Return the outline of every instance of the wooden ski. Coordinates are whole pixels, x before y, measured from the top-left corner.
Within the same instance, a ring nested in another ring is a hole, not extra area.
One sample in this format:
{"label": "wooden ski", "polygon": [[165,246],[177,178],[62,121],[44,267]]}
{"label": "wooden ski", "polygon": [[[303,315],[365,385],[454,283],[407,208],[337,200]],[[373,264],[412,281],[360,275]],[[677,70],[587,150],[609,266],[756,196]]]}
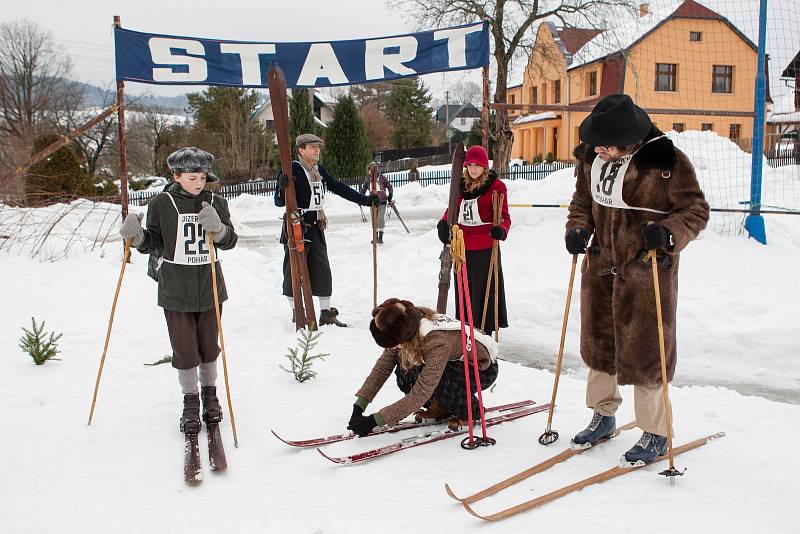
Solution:
{"label": "wooden ski", "polygon": [[309,330],[317,330],[316,316],[313,304],[310,282],[304,249],[304,231],[302,215],[298,209],[295,191],[291,157],[291,144],[288,117],[288,106],[285,77],[281,68],[273,64],[268,70],[268,84],[275,125],[276,139],[280,155],[282,172],[289,178],[285,188],[286,208],[284,223],[286,227],[295,311],[295,323],[297,331],[308,325]]}
{"label": "wooden ski", "polygon": [[554,466],[586,451],[617,436],[622,432],[636,427],[636,422],[631,422],[616,429],[612,436],[598,440],[593,446],[584,448],[569,448],[543,461],[508,478],[467,497],[462,498],[457,496],[452,490],[448,483],[445,484],[445,489],[448,495],[452,498],[463,503],[473,503],[499,492],[532,476],[542,472]]}
{"label": "wooden ski", "polygon": [[[458,219],[459,204],[458,200],[463,173],[463,164],[465,156],[465,151],[463,143],[459,142],[454,149],[451,170],[451,178],[448,208],[448,227],[451,229]],[[446,313],[447,309],[448,294],[451,281],[451,275],[452,261],[450,251],[450,244],[444,245],[440,256],[440,269],[438,286],[437,313]]]}
{"label": "wooden ski", "polygon": [[[612,468],[570,485],[533,499],[492,514],[484,515],[479,514],[472,509],[468,503],[462,502],[462,506],[472,515],[481,519],[489,521],[495,521],[505,519],[531,509],[536,508],[570,494],[595,484],[601,483],[637,470],[644,466],[618,466]],[[704,445],[713,440],[724,436],[725,432],[719,432],[696,440],[673,449],[673,457]],[[660,462],[669,458],[666,454],[658,457],[654,463]]]}

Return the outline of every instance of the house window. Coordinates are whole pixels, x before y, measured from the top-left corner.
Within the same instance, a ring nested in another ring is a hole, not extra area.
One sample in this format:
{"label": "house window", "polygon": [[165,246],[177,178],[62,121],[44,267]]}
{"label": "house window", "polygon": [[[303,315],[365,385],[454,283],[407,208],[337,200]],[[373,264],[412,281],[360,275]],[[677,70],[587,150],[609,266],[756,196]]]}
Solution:
{"label": "house window", "polygon": [[557,80],[553,82],[553,102],[556,103],[560,103],[561,101],[561,80]]}
{"label": "house window", "polygon": [[685,129],[685,123],[673,123],[672,128],[674,131],[679,132],[679,133],[684,131]]}
{"label": "house window", "polygon": [[794,95],[795,111],[800,111],[800,72],[797,72],[795,78],[795,90]]}
{"label": "house window", "polygon": [[461,125],[465,125],[466,123],[466,118],[464,117],[460,117],[460,123]]}
{"label": "house window", "polygon": [[589,77],[587,91],[587,96],[593,96],[597,94],[597,71],[593,71],[589,73]]}
{"label": "house window", "polygon": [[692,31],[691,33],[690,31],[690,41],[697,42],[701,41],[702,39],[702,32],[696,32]]}
{"label": "house window", "polygon": [[729,138],[732,139],[739,139],[741,135],[741,125],[739,124],[730,124],[729,134]]}
{"label": "house window", "polygon": [[676,84],[677,64],[668,64],[656,63],[656,72],[655,91],[676,91]]}
{"label": "house window", "polygon": [[702,123],[701,126],[701,131],[713,131],[713,124],[711,123]]}
{"label": "house window", "polygon": [[510,98],[510,102],[511,104],[515,104],[515,95],[513,94],[508,98]]}
{"label": "house window", "polygon": [[726,66],[714,65],[712,75],[712,93],[732,93],[733,66]]}
{"label": "house window", "polygon": [[531,104],[538,104],[538,88],[533,86],[530,90],[530,98]]}
{"label": "house window", "polygon": [[547,85],[542,83],[541,88],[541,100],[542,104],[546,104],[548,103],[547,94]]}

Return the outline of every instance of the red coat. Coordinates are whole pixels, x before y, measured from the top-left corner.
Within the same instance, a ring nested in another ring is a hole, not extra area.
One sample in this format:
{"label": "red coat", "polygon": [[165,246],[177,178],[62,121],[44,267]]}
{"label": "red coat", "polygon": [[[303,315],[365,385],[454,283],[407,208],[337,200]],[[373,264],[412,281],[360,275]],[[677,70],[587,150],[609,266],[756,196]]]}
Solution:
{"label": "red coat", "polygon": [[[497,176],[494,171],[490,171],[489,177],[486,183],[475,191],[467,193],[464,189],[464,182],[462,178],[458,200],[462,215],[468,219],[472,217],[476,222],[482,220],[485,224],[474,226],[457,222],[464,233],[465,250],[481,250],[491,248],[493,243],[490,233],[492,226],[493,211],[492,200],[492,192],[496,190],[498,195],[504,195],[501,210],[501,226],[507,235],[511,225],[511,220],[508,209],[507,187]],[[469,211],[470,204],[475,205],[469,201],[477,199],[477,209],[480,219],[475,218],[474,209],[471,215]],[[442,220],[446,221],[448,217],[448,210],[445,210]]]}

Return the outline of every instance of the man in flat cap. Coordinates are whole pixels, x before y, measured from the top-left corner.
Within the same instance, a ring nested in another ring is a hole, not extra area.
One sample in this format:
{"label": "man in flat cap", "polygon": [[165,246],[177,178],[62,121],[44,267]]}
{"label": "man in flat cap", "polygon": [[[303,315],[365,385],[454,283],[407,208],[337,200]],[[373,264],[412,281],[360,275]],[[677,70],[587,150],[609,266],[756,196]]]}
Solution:
{"label": "man in flat cap", "polygon": [[[324,212],[325,194],[329,191],[359,205],[366,206],[381,202],[377,195],[363,195],[348,185],[333,178],[327,170],[319,164],[320,154],[323,141],[315,135],[307,133],[297,136],[296,143],[298,159],[292,162],[292,172],[294,179],[296,199],[304,224],[305,252],[312,294],[319,298],[320,315],[318,323],[321,326],[333,324],[340,327],[348,326],[337,319],[338,310],[331,306],[332,278],[324,231],[327,226],[327,219]],[[293,312],[294,305],[286,228],[284,223],[280,240],[284,247],[283,278],[283,293],[287,298]],[[280,175],[274,197],[276,206],[283,207],[286,203],[284,188],[288,182],[287,176]]]}
{"label": "man in flat cap", "polygon": [[625,94],[612,94],[602,99],[579,127],[581,142],[576,148],[576,189],[571,201],[566,229],[566,248],[570,254],[586,253],[581,282],[581,355],[589,370],[586,394],[587,407],[594,411],[590,425],[572,439],[577,446],[588,446],[614,433],[615,413],[622,401],[617,385],[634,385],[634,406],[637,426],[643,430],[641,438],[623,457],[628,462],[650,463],[666,452],[668,435],[662,386],[659,343],[651,266],[647,257],[648,250],[656,250],[665,343],[668,381],[674,376],[676,361],[676,318],[679,254],[705,227],[709,218],[709,209],[690,161],[651,121],[648,115]]}

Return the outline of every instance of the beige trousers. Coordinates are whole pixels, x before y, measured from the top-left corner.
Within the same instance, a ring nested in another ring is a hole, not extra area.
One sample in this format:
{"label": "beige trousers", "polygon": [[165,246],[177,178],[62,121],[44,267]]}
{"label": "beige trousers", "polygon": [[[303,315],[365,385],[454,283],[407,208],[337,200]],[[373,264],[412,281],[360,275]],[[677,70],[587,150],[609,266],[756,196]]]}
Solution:
{"label": "beige trousers", "polygon": [[[653,387],[636,385],[634,389],[634,406],[637,426],[644,431],[661,436],[667,436],[667,429],[663,398],[663,390],[661,385]],[[603,372],[590,369],[587,381],[586,398],[587,406],[604,416],[614,415],[622,401],[615,376]]]}

